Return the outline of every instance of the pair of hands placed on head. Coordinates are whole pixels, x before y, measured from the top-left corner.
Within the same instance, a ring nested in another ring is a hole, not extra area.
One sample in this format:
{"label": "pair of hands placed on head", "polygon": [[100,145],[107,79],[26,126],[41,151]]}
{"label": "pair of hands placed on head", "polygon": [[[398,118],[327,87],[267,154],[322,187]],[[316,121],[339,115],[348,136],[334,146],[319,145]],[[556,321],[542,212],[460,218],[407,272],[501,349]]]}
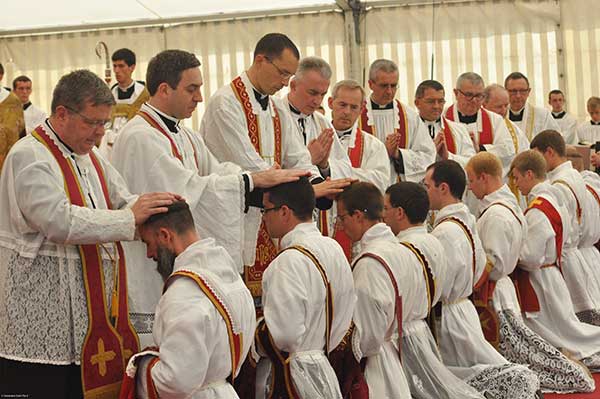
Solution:
{"label": "pair of hands placed on head", "polygon": [[[150,216],[159,213],[163,213],[168,211],[168,206],[175,202],[184,200],[184,198],[178,194],[166,192],[155,192],[140,195],[137,201],[132,205],[131,210],[133,212],[136,226],[143,224]],[[251,173],[252,180],[255,188],[266,189],[281,184],[296,181],[305,176],[308,177],[312,174],[308,171],[299,169],[282,169],[276,164],[272,168],[262,171]],[[335,179],[336,180],[327,179],[313,186],[316,198],[326,197],[333,200],[336,195],[342,192],[344,188],[356,180],[351,178]]]}

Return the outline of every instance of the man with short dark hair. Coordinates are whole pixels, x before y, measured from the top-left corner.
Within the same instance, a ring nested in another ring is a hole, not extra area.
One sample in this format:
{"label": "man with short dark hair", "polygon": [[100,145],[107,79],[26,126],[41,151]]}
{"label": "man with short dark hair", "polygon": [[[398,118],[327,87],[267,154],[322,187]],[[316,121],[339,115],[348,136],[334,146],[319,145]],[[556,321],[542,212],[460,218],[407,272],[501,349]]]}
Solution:
{"label": "man with short dark hair", "polygon": [[169,205],[168,212],[149,218],[140,228],[140,236],[147,248],[147,257],[155,260],[159,271],[165,282],[164,292],[158,304],[153,332],[157,348],[151,351],[141,352],[130,359],[129,368],[138,368],[135,377],[137,397],[165,397],[169,396],[213,398],[239,398],[227,378],[234,380],[250,348],[256,324],[253,301],[238,272],[238,267],[223,247],[217,245],[213,238],[199,238],[189,206],[183,200]]}
{"label": "man with short dark hair", "polygon": [[[354,291],[351,270],[341,248],[333,239],[323,236],[312,221],[312,214],[315,204],[314,191],[307,178],[303,177],[299,181],[276,186],[266,191],[263,201],[263,218],[268,234],[279,241],[281,250],[263,275],[263,289],[264,319],[260,321],[257,329],[255,346],[261,359],[257,367],[257,395],[269,397],[290,397],[307,399],[320,398],[326,399],[341,398],[339,383],[327,357],[340,343],[349,328],[356,299]],[[264,362],[270,360],[271,367],[266,366]],[[270,384],[266,384],[268,375],[270,373]]]}
{"label": "man with short dark hair", "polygon": [[128,120],[132,119],[149,96],[143,81],[137,81],[132,79],[132,75],[136,67],[136,56],[134,52],[127,48],[122,48],[115,51],[112,55],[113,70],[117,82],[111,88],[116,103],[111,113],[111,121],[103,140],[99,145],[102,154],[110,161],[112,160],[112,148],[119,132]]}
{"label": "man with short dark hair", "polygon": [[46,113],[31,103],[30,98],[32,90],[32,83],[31,79],[24,75],[21,75],[13,80],[13,91],[22,103],[26,128],[26,134],[30,134],[36,127],[44,122],[47,117]]}
{"label": "man with short dark hair", "polygon": [[565,110],[564,108],[566,101],[564,94],[561,90],[555,89],[549,92],[548,97],[548,103],[551,107],[551,114],[558,125],[561,132],[565,138],[565,142],[571,145],[575,145],[578,143],[577,132],[577,126],[578,122],[576,118]]}
{"label": "man with short dark hair", "polygon": [[419,84],[416,90],[414,103],[419,112],[420,119],[424,122],[435,145],[437,153],[437,160],[441,160],[452,159],[464,166],[470,157],[475,155],[474,147],[466,128],[464,125],[449,120],[442,115],[445,102],[445,91],[442,84],[434,80],[425,80]]}
{"label": "man with short dark hair", "polygon": [[442,244],[446,252],[448,269],[447,278],[442,287],[442,317],[438,343],[444,363],[459,377],[481,392],[489,391],[494,397],[509,398],[533,398],[539,387],[539,381],[536,375],[526,367],[510,363],[485,339],[476,309],[469,297],[484,272],[486,264],[486,255],[477,232],[475,218],[461,201],[466,185],[465,172],[459,164],[451,160],[436,162],[427,169],[424,183],[428,193],[431,210],[438,210],[432,233]]}
{"label": "man with short dark hair", "polygon": [[[237,165],[227,162],[219,163],[207,148],[199,134],[183,126],[180,121],[190,117],[198,103],[202,101],[201,88],[203,82],[198,59],[191,53],[180,50],[166,50],[153,57],[148,65],[147,76],[148,87],[151,97],[147,103],[143,104],[138,115],[123,128],[115,144],[112,162],[125,179],[132,192],[139,193],[157,190],[166,190],[180,194],[186,199],[197,222],[197,230],[203,237],[211,237],[228,251],[241,270],[243,250],[255,252],[256,236],[246,238],[243,233],[247,210],[252,205],[256,207],[262,205],[260,189],[284,182],[296,180],[305,171],[287,170],[268,170],[243,173]],[[127,243],[126,249],[134,259],[128,271],[132,277],[129,292],[131,300],[130,309],[135,327],[145,343],[151,344],[150,332],[156,305],[160,298],[162,283],[159,274],[148,272],[151,261],[144,258],[145,249],[140,241]],[[251,197],[252,193],[259,198]]]}
{"label": "man with short dark hair", "polygon": [[22,103],[16,95],[0,85],[0,127],[1,131],[0,136],[0,170],[9,151],[13,144],[21,137],[25,135],[25,123]]}
{"label": "man with short dark hair", "polygon": [[531,148],[541,153],[546,161],[547,177],[550,183],[556,188],[558,201],[567,209],[569,219],[573,221],[571,232],[568,236],[563,252],[564,272],[565,280],[569,288],[575,311],[580,320],[600,326],[600,282],[596,270],[596,266],[600,260],[597,249],[593,248],[593,234],[598,225],[598,213],[594,214],[593,198],[586,188],[585,183],[581,175],[572,167],[572,163],[566,159],[566,146],[562,136],[558,131],[546,130],[535,137],[530,144]]}
{"label": "man with short dark hair", "polygon": [[[324,189],[336,194],[351,180],[325,180],[321,172],[311,161],[311,155],[302,141],[302,137],[281,100],[272,97],[282,88],[288,85],[291,78],[296,72],[300,58],[298,48],[286,35],[279,33],[268,33],[256,43],[252,65],[229,84],[219,89],[209,100],[202,121],[200,132],[207,146],[220,162],[234,162],[243,169],[251,171],[264,171],[276,165],[284,169],[299,168],[311,171],[317,199],[317,209],[330,209],[333,200],[323,197]],[[258,236],[257,254],[246,252],[244,257],[246,281],[254,295],[259,299],[261,291],[261,275],[277,253],[276,245],[268,236],[262,224]],[[246,236],[254,239],[257,235],[256,225],[261,221],[258,210],[250,210],[245,224]]]}
{"label": "man with short dark hair", "polygon": [[560,131],[560,128],[548,110],[542,107],[537,107],[528,102],[528,100],[531,90],[529,81],[525,75],[520,72],[513,72],[507,76],[504,82],[504,86],[508,93],[510,104],[508,118],[513,122],[524,132],[527,139],[531,141],[539,132],[550,129]]}
{"label": "man with short dark hair", "polygon": [[428,303],[427,314],[422,313],[403,324],[403,367],[410,385],[413,398],[449,398],[453,399],[479,397],[476,391],[452,373],[443,363],[436,344],[439,337],[434,338],[430,327],[435,330],[437,326],[433,308],[440,300],[445,280],[453,277],[447,275],[447,262],[445,250],[440,241],[433,235],[428,232],[424,224],[429,210],[429,201],[427,192],[422,185],[411,182],[400,182],[389,187],[386,192],[384,202],[383,218],[399,241],[410,244],[423,262],[421,280],[426,284],[416,294],[427,295]]}
{"label": "man with short dark hair", "polygon": [[392,166],[390,183],[405,180],[419,182],[423,177],[423,172],[428,165],[435,160],[435,148],[428,136],[427,129],[416,112],[406,105],[395,99],[398,86],[399,76],[398,66],[392,61],[387,59],[377,59],[370,65],[368,85],[372,92],[361,111],[359,127],[366,132],[371,134],[378,138],[381,142],[385,143]]}
{"label": "man with short dark hair", "polygon": [[79,398],[100,391],[116,398],[127,359],[139,349],[137,337],[129,322],[125,256],[119,241],[133,240],[138,226],[153,214],[163,212],[177,198],[173,194],[161,193],[131,195],[119,173],[99,155],[95,145],[96,139],[101,138],[114,100],[104,81],[90,71],[77,70],[62,77],[54,89],[50,117],[31,134],[19,141],[10,151],[0,178],[1,195],[0,230],[0,286],[0,388],[1,393],[36,397]]}

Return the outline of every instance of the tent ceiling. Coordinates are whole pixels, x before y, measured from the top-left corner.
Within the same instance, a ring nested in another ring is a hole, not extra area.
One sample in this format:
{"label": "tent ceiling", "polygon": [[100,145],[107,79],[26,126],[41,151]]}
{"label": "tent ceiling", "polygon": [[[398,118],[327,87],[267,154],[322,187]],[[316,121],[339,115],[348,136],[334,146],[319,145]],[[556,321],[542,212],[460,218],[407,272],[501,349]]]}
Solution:
{"label": "tent ceiling", "polygon": [[214,1],[204,0],[191,1],[187,0],[113,0],[91,1],[69,0],[54,0],[50,2],[43,0],[19,1],[3,1],[0,14],[0,35],[7,32],[14,33],[36,30],[43,31],[54,31],[59,30],[63,27],[92,26],[115,24],[147,22],[149,24],[181,18],[199,17],[265,11],[283,9],[299,9],[312,6],[330,6],[335,4],[335,0],[259,0],[255,1],[225,0]]}

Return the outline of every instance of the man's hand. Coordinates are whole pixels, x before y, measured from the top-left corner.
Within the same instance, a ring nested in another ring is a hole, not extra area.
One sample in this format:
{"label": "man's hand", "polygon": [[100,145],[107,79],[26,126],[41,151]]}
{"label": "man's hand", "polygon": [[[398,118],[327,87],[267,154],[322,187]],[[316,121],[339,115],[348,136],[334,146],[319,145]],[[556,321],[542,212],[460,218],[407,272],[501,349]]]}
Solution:
{"label": "man's hand", "polygon": [[327,128],[321,132],[317,138],[312,140],[308,143],[307,147],[311,155],[311,160],[312,164],[317,166],[322,169],[326,169],[328,166],[328,160],[332,145],[333,141],[333,129]]}
{"label": "man's hand", "polygon": [[443,160],[447,160],[449,156],[447,146],[443,132],[439,132],[434,139],[434,142],[438,156]]}
{"label": "man's hand", "polygon": [[305,176],[309,177],[311,175],[310,171],[295,169],[280,169],[279,165],[274,165],[272,168],[264,171],[252,172],[251,175],[253,182],[255,188],[269,188],[280,184],[297,181],[302,177]]}
{"label": "man's hand", "polygon": [[398,147],[400,138],[400,134],[398,133],[393,133],[389,135],[387,135],[385,140],[385,144],[388,154],[389,157],[393,159],[397,159],[399,156],[399,151]]}
{"label": "man's hand", "polygon": [[474,148],[476,153],[480,152],[480,150],[477,144],[476,143],[475,137],[475,133],[471,131],[470,130],[469,135],[470,137]]}
{"label": "man's hand", "polygon": [[133,212],[136,226],[138,226],[142,224],[151,216],[158,213],[163,213],[168,211],[167,207],[176,201],[183,200],[183,198],[177,194],[165,192],[156,192],[152,193],[148,193],[140,195],[137,201],[132,205],[131,210]]}
{"label": "man's hand", "polygon": [[353,178],[344,178],[332,180],[328,178],[320,183],[313,185],[313,188],[315,193],[315,197],[318,198],[326,197],[333,200],[337,194],[342,193],[343,189],[358,180]]}

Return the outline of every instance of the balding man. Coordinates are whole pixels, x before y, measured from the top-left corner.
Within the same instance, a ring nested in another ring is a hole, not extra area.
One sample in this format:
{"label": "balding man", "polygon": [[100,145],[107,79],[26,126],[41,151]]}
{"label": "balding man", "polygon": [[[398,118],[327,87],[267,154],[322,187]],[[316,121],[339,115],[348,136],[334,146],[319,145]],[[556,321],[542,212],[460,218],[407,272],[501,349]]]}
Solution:
{"label": "balding man", "polygon": [[513,72],[507,76],[504,82],[504,86],[508,92],[510,104],[508,118],[516,124],[520,129],[524,131],[527,138],[531,141],[539,132],[550,129],[555,130],[560,132],[560,128],[548,110],[542,107],[537,107],[527,101],[531,91],[529,81],[525,75],[520,72]]}
{"label": "balding man", "polygon": [[370,65],[368,85],[372,92],[361,113],[360,124],[361,129],[372,134],[385,143],[392,164],[391,183],[401,180],[414,181],[418,182],[423,178],[426,167],[435,160],[435,148],[428,136],[427,129],[415,112],[406,105],[395,99],[399,77],[398,67],[392,60],[378,59]]}

